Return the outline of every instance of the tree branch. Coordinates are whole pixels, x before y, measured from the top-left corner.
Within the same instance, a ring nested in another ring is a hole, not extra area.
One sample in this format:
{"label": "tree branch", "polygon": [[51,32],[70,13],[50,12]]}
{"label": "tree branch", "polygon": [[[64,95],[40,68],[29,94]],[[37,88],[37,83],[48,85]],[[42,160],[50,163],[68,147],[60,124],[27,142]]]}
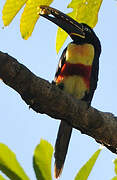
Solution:
{"label": "tree branch", "polygon": [[7,54],[0,52],[0,77],[6,85],[8,85],[19,93],[24,101],[35,111],[38,113],[44,113],[56,119],[60,119],[65,121],[71,125],[71,126],[92,137],[98,142],[104,145],[113,152],[117,154],[117,117],[110,113],[105,113],[98,110],[92,107],[87,108],[87,104],[85,102],[75,99],[71,95],[67,94],[54,85],[45,80],[34,75],[31,71],[21,64],[15,59]]}

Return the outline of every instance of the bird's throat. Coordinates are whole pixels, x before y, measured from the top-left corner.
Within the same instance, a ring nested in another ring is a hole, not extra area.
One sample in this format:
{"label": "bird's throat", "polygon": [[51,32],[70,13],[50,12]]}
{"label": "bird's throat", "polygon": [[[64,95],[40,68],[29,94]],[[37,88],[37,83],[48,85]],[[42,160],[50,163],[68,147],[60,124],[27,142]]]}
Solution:
{"label": "bird's throat", "polygon": [[72,64],[79,64],[77,63],[87,65],[92,65],[92,64],[94,57],[94,46],[92,44],[88,44],[88,43],[80,45],[81,44],[70,43],[67,48],[66,55],[66,61]]}

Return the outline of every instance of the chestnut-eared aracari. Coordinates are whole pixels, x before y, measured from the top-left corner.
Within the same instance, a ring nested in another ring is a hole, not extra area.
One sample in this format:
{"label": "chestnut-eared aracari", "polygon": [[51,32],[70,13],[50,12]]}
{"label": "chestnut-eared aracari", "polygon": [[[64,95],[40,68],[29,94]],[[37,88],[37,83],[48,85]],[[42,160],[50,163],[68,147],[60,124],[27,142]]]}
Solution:
{"label": "chestnut-eared aracari", "polygon": [[[66,31],[73,41],[66,47],[61,56],[55,76],[54,83],[59,87],[76,98],[86,101],[89,108],[95,90],[97,86],[98,77],[99,63],[99,58],[101,51],[101,47],[100,42],[98,38],[92,29],[87,25],[83,23],[79,23],[74,20],[70,17],[59,11],[53,8],[46,6],[40,6],[41,10],[40,15],[54,23]],[[61,121],[59,129],[55,146],[55,177],[58,178],[61,174],[64,163],[66,156],[71,135],[72,131],[72,127],[63,121]]]}

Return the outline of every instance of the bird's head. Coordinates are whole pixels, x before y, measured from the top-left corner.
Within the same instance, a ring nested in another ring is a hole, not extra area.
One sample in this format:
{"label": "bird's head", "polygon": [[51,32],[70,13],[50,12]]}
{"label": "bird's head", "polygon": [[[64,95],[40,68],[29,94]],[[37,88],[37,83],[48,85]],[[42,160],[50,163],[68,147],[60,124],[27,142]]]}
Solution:
{"label": "bird's head", "polygon": [[65,31],[66,31],[73,41],[74,42],[80,44],[87,43],[94,44],[92,45],[96,46],[101,49],[100,42],[98,38],[92,28],[88,26],[89,25],[83,23],[79,23],[69,16],[65,14],[58,10],[48,6],[40,6],[40,10],[41,9],[39,13],[40,15],[49,20],[60,27],[61,28]]}

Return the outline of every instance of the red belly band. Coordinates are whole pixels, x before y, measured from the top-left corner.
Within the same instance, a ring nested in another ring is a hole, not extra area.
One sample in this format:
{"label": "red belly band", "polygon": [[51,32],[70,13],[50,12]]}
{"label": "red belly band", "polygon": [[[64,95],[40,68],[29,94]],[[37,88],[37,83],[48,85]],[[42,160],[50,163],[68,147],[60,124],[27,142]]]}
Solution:
{"label": "red belly band", "polygon": [[63,80],[65,76],[70,76],[77,75],[82,77],[85,82],[87,86],[88,89],[90,85],[90,80],[91,70],[92,66],[88,65],[80,64],[73,64],[66,62],[63,66],[59,75],[56,81],[58,82],[62,82],[60,81]]}

